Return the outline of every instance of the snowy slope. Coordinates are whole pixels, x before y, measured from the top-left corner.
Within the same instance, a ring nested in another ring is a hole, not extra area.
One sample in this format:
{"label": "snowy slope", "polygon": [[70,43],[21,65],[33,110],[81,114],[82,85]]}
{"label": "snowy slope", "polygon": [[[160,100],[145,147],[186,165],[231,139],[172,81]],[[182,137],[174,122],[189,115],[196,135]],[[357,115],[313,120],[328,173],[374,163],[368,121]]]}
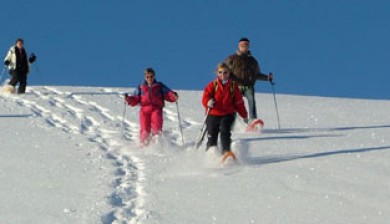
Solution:
{"label": "snowy slope", "polygon": [[[205,153],[202,149],[195,152],[191,150],[204,117],[200,104],[201,91],[180,91],[179,109],[184,133],[184,146],[181,141],[176,104],[167,103],[164,112],[164,136],[157,145],[141,149],[137,147],[138,131],[138,108],[125,108],[121,96],[132,89],[77,87],[29,87],[25,96],[0,95],[0,223],[219,223],[388,223],[390,219],[390,122],[390,101],[349,99],[277,95],[282,129],[278,131],[272,94],[256,94],[259,113],[265,122],[264,134],[244,134],[241,118],[237,123],[233,136],[233,150],[239,154],[240,163],[221,167],[218,156],[212,151]],[[122,115],[124,111],[126,115],[122,134]]]}

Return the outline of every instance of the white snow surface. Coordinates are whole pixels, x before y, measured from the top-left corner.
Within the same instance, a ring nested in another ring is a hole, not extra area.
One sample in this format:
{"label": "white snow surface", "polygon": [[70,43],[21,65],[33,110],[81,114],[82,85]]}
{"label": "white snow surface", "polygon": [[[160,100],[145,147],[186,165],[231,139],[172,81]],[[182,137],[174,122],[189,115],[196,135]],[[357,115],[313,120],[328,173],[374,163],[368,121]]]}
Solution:
{"label": "white snow surface", "polygon": [[[25,95],[0,95],[0,224],[41,223],[79,223],[200,224],[213,223],[217,224],[270,223],[276,224],[351,223],[390,224],[390,101],[298,96],[276,94],[282,129],[278,129],[273,94],[256,94],[259,117],[265,121],[263,133],[245,133],[243,120],[238,117],[233,134],[232,150],[239,156],[239,163],[230,162],[221,166],[219,153],[215,148],[205,152],[205,141],[199,150],[192,149],[204,119],[204,111],[200,103],[202,91],[179,91],[179,104],[167,103],[164,109],[164,135],[152,146],[145,148],[138,147],[138,119],[139,107],[124,109],[123,94],[133,89],[125,88],[31,86]],[[178,111],[180,116],[184,137],[183,145],[179,128]]]}

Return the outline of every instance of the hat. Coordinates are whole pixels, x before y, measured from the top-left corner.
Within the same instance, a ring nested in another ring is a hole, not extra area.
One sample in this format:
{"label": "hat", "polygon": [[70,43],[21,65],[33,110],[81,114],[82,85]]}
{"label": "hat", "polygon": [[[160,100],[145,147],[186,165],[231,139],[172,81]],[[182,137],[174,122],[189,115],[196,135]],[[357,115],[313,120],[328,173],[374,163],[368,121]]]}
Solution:
{"label": "hat", "polygon": [[249,43],[250,42],[248,38],[244,37],[243,37],[237,42],[241,42],[244,41]]}

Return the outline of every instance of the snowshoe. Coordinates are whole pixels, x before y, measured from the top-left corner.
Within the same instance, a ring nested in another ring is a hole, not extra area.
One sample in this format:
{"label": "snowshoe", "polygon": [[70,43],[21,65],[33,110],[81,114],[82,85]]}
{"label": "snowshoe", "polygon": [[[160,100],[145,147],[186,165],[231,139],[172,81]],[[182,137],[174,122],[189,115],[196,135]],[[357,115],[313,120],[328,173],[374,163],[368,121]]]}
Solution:
{"label": "snowshoe", "polygon": [[261,133],[263,129],[264,125],[264,124],[263,120],[259,119],[254,119],[248,126],[246,131],[252,133]]}
{"label": "snowshoe", "polygon": [[228,151],[223,154],[221,163],[223,164],[230,160],[237,161],[237,159],[235,155],[232,151]]}
{"label": "snowshoe", "polygon": [[3,88],[3,92],[9,94],[14,94],[16,91],[15,87],[11,85],[5,85]]}

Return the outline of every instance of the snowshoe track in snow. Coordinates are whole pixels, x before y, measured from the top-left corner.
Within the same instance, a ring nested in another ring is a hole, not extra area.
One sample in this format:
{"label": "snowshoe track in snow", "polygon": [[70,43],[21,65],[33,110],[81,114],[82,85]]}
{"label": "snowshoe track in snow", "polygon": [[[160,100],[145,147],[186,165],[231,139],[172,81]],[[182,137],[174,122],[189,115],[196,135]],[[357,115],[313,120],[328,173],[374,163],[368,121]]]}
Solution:
{"label": "snowshoe track in snow", "polygon": [[[11,95],[2,97],[6,100],[13,101],[18,105],[30,109],[34,116],[43,119],[46,124],[46,128],[55,128],[69,134],[77,134],[82,135],[99,148],[105,152],[107,158],[112,160],[117,170],[113,182],[113,187],[114,191],[108,197],[114,209],[109,213],[102,217],[103,223],[138,223],[140,217],[144,217],[145,212],[142,208],[144,194],[142,183],[144,177],[143,170],[143,164],[141,160],[134,156],[127,155],[121,152],[120,135],[120,131],[122,120],[120,113],[113,114],[111,110],[103,106],[96,102],[86,99],[80,94],[68,92],[63,92],[56,88],[50,87],[34,88],[30,88],[26,95],[18,96]],[[124,127],[126,134],[126,139],[134,143],[127,143],[134,146],[138,131],[138,125],[129,121],[125,120]],[[84,93],[85,96],[90,96],[95,93]],[[102,93],[110,93],[106,89]],[[116,100],[121,101],[120,97]]]}

